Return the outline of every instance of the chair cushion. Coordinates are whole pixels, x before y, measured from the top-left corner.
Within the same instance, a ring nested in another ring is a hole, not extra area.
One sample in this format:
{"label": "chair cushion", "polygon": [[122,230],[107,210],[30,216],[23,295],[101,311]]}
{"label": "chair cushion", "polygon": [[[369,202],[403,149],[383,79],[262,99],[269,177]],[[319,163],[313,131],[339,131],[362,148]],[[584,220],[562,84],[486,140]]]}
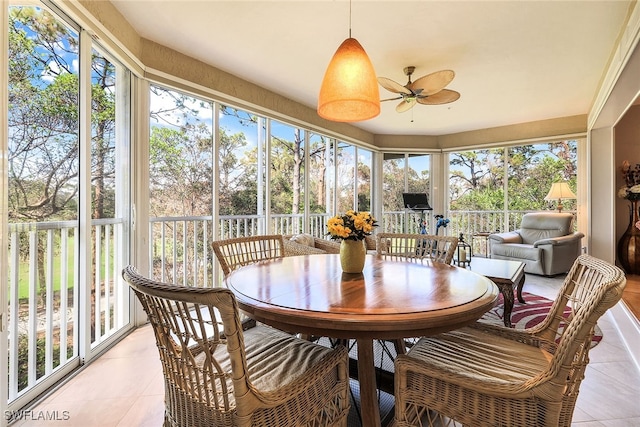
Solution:
{"label": "chair cushion", "polygon": [[[262,392],[269,392],[293,381],[311,369],[334,350],[330,348],[321,346],[306,340],[300,339],[279,330],[263,325],[258,325],[243,332],[249,381]],[[222,371],[226,372],[226,383],[229,390],[233,390],[233,384],[231,374],[230,358],[225,346],[219,346],[214,352],[214,356],[219,364]],[[204,353],[199,353],[195,358],[196,363],[201,366],[205,363]],[[227,396],[231,402],[235,402],[235,396],[231,394]],[[223,395],[218,397],[223,400]]]}
{"label": "chair cushion", "polygon": [[311,369],[334,350],[324,347],[309,341],[297,338],[279,330],[266,326],[259,326],[250,329],[244,333],[247,363],[250,380],[255,387],[263,391],[273,390],[293,381],[300,376]]}
{"label": "chair cushion", "polygon": [[304,233],[300,233],[302,234],[293,235],[289,240],[307,246],[314,247],[315,245],[315,241],[312,235]]}
{"label": "chair cushion", "polygon": [[473,380],[493,381],[497,384],[505,385],[512,384],[515,390],[522,387],[524,383],[549,369],[549,365],[552,355],[542,349],[487,333],[477,329],[466,327],[461,329],[427,338],[423,338],[408,351],[408,356],[420,360],[436,369]]}

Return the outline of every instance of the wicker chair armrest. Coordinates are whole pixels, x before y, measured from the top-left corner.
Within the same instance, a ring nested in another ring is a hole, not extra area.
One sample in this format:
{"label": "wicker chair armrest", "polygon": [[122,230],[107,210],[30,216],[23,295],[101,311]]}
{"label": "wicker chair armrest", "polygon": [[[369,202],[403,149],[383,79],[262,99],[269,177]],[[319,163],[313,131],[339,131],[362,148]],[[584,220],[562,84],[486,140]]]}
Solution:
{"label": "wicker chair armrest", "polygon": [[541,338],[534,333],[535,329],[522,329],[518,330],[498,325],[481,322],[477,322],[469,326],[469,327],[480,330],[487,333],[514,341],[530,345],[531,346],[543,349],[551,353],[555,352],[556,344],[547,340]]}
{"label": "wicker chair armrest", "polygon": [[315,248],[320,249],[328,253],[336,254],[340,253],[340,243],[334,241],[315,237],[314,239],[315,243]]}

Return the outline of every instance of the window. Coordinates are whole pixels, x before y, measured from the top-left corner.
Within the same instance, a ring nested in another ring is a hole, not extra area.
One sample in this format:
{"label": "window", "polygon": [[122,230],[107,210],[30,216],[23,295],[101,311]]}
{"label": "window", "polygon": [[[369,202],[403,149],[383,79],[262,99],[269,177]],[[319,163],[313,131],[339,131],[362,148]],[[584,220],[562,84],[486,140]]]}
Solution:
{"label": "window", "polygon": [[428,154],[419,154],[383,153],[383,228],[384,232],[408,233],[417,233],[421,231],[421,226],[424,225],[425,231],[430,232],[431,228],[432,216],[430,211],[418,212],[406,211],[403,201],[402,194],[407,192],[426,193],[431,202],[430,162],[432,157]]}
{"label": "window", "polygon": [[[129,72],[104,52],[101,47],[68,18],[45,7],[12,5],[8,7],[8,56],[9,78],[8,133],[9,269],[8,274],[9,347],[8,386],[9,406],[21,406],[49,386],[51,378],[62,378],[62,367],[79,365],[79,357],[89,359],[129,324],[128,290],[119,274],[128,257],[129,189]],[[89,69],[90,93],[80,86],[81,72]],[[91,101],[86,111],[79,107],[84,96]],[[86,118],[90,123],[90,129],[81,128]]]}
{"label": "window", "polygon": [[[524,212],[555,209],[555,201],[544,200],[553,182],[566,181],[575,193],[577,181],[577,140],[553,142],[494,149],[489,149],[450,153],[449,206],[452,232],[468,235],[483,231],[512,230],[517,228]],[[564,206],[567,211],[575,210],[576,200],[567,200]]]}

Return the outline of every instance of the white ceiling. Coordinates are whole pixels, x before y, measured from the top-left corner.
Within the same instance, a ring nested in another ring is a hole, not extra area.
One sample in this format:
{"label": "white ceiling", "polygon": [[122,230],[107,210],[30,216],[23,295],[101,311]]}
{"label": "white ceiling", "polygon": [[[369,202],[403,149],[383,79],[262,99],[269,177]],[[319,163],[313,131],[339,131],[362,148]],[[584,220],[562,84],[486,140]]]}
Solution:
{"label": "white ceiling", "polygon": [[[410,65],[417,67],[412,80],[440,69],[453,69],[457,75],[447,88],[461,92],[461,98],[454,103],[436,106],[418,105],[404,114],[395,112],[396,101],[383,102],[380,116],[354,125],[376,134],[437,135],[588,113],[626,18],[631,1],[556,1],[376,1],[352,0],[351,32],[369,54],[377,74],[404,84],[408,81],[402,69]],[[141,36],[176,50],[315,109],[320,84],[329,60],[339,45],[349,34],[349,0],[229,1],[113,0],[114,5]],[[393,95],[380,87],[381,99]]]}

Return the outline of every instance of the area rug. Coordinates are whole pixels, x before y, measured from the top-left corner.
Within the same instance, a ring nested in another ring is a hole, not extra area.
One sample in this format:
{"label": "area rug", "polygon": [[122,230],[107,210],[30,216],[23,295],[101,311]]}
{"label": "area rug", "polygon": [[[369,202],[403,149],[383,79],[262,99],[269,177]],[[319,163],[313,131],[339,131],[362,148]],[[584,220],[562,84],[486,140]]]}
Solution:
{"label": "area rug", "polygon": [[[520,303],[516,297],[511,317],[512,324],[515,329],[525,329],[534,326],[543,321],[552,305],[553,301],[538,295],[523,292],[523,297],[527,304]],[[481,321],[503,325],[503,298],[500,293],[496,306],[484,315],[480,320]],[[602,340],[603,336],[602,332],[596,324],[596,329],[592,341],[592,348]],[[564,317],[566,317],[570,314],[571,308],[565,308]]]}

